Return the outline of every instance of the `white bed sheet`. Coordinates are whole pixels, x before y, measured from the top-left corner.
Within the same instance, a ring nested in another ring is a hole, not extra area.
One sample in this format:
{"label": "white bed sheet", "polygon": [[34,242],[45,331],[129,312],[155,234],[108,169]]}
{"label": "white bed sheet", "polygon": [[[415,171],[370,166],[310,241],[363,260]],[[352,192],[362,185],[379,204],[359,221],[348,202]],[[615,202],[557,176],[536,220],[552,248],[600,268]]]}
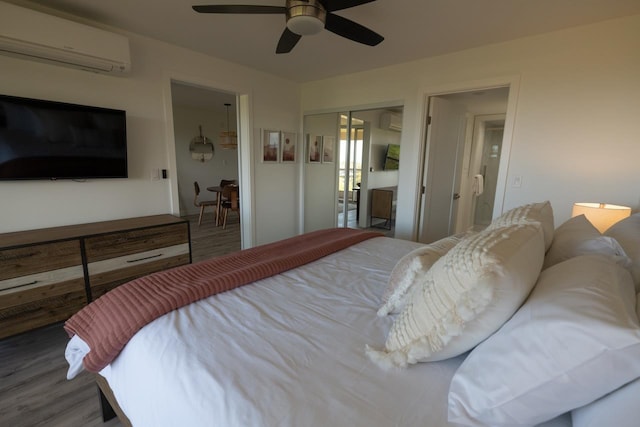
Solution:
{"label": "white bed sheet", "polygon": [[[165,315],[148,325],[133,337],[116,360],[100,373],[108,380],[120,405],[135,427],[191,426],[255,427],[348,426],[417,426],[440,427],[457,425],[447,422],[447,396],[450,379],[464,356],[440,362],[424,363],[401,370],[384,371],[365,357],[365,344],[382,347],[393,318],[375,316],[389,275],[397,259],[417,247],[417,243],[387,238],[374,238],[302,267],[231,291],[216,295]],[[571,426],[570,416],[563,415],[544,426]]]}

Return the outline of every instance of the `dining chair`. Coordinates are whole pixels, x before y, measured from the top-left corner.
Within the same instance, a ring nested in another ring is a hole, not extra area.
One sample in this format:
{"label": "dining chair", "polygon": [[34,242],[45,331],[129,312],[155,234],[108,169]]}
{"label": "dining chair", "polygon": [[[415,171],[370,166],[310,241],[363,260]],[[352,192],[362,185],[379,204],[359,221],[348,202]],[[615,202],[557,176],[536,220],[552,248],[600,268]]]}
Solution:
{"label": "dining chair", "polygon": [[238,213],[238,218],[240,221],[239,199],[238,201],[239,190],[239,186],[232,184],[230,184],[223,187],[222,195],[223,199],[221,204],[223,227],[223,229],[226,229],[227,217],[230,210]]}
{"label": "dining chair", "polygon": [[[234,180],[230,180],[222,179],[220,182],[220,188],[223,188],[228,185],[237,185],[237,180],[233,179]],[[221,194],[221,201],[223,201],[227,200],[227,199],[224,194]]]}
{"label": "dining chair", "polygon": [[196,180],[194,183],[195,196],[194,201],[194,205],[200,208],[200,210],[198,223],[199,227],[201,224],[205,208],[209,206],[213,207],[213,212],[215,216],[216,223],[217,223],[218,213],[216,210],[217,204],[217,200],[199,200],[200,190],[200,186]]}

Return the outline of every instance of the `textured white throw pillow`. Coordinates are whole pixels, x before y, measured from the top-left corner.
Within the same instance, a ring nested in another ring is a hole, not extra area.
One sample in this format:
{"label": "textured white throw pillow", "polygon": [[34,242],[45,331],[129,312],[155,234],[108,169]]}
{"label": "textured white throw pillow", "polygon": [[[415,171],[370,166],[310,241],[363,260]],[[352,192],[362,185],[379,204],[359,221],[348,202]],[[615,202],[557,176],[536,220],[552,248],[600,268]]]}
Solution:
{"label": "textured white throw pillow", "polygon": [[389,333],[383,351],[366,348],[369,357],[383,367],[399,366],[403,367],[411,363],[440,360],[456,356],[467,351],[496,331],[504,322],[510,318],[527,297],[539,274],[544,256],[544,241],[540,223],[486,230],[464,239],[437,261],[427,273],[425,279],[411,294],[404,308],[395,320]]}
{"label": "textured white throw pillow", "polygon": [[458,243],[467,234],[463,233],[456,235],[447,237],[414,250],[403,257],[397,262],[390,275],[387,288],[382,300],[383,304],[378,311],[378,316],[384,316],[390,313],[398,313],[404,306],[407,298],[412,288],[417,284],[423,281],[427,272],[436,261]]}
{"label": "textured white throw pillow", "polygon": [[548,250],[552,242],[554,233],[554,220],[552,207],[549,201],[534,203],[524,205],[511,209],[492,221],[488,228],[495,228],[518,224],[537,222],[541,224],[544,235],[545,247],[545,251]]}
{"label": "textured white throw pillow", "polygon": [[611,237],[603,236],[595,226],[583,215],[570,218],[555,230],[553,242],[545,258],[543,269],[548,268],[558,263],[580,255],[597,254],[609,256],[621,265],[630,268],[631,262],[624,250],[617,240]]}
{"label": "textured white throw pillow", "polygon": [[640,292],[640,213],[637,213],[615,224],[607,230],[604,234],[615,239],[620,244],[631,261],[631,272],[635,282],[636,290]]}
{"label": "textured white throw pillow", "polygon": [[640,376],[640,327],[635,310],[635,294],[630,273],[610,258],[599,255],[588,255],[573,258],[543,271],[528,300],[501,329],[475,348],[464,361],[452,379],[449,394],[449,421],[472,426],[483,425],[512,427],[538,424],[571,410],[589,403]]}

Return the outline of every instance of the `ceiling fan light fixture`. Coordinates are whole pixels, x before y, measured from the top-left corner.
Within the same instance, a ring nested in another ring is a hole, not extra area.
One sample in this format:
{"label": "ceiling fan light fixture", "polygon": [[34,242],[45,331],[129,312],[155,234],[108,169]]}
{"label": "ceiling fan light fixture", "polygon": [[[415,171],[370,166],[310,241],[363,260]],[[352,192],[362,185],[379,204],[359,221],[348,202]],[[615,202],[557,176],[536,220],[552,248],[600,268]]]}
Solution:
{"label": "ceiling fan light fixture", "polygon": [[315,0],[302,1],[294,0],[287,0],[287,28],[292,32],[301,36],[317,34],[323,30],[325,26],[326,12],[322,4]]}
{"label": "ceiling fan light fixture", "polygon": [[324,23],[316,18],[307,16],[297,16],[290,19],[287,23],[287,28],[294,33],[303,36],[316,34],[322,31],[324,27]]}

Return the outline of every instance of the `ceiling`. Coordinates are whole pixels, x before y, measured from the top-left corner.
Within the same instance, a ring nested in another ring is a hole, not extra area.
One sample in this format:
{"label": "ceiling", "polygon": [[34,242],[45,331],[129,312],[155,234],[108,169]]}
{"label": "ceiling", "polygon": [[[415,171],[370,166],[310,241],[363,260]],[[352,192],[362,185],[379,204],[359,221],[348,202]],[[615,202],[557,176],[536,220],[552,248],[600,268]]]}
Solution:
{"label": "ceiling", "polygon": [[629,15],[640,14],[640,1],[636,0],[379,0],[337,12],[341,16],[357,22],[384,36],[385,40],[377,46],[371,47],[350,41],[325,30],[316,35],[303,37],[291,53],[275,55],[275,47],[285,26],[285,15],[225,15],[196,13],[190,7],[195,4],[247,4],[284,6],[285,0],[143,0],[121,1],[87,0],[8,0],[13,3],[29,6],[73,19],[88,20],[123,29],[184,47],[298,82],[305,82],[440,55],[484,45]]}

